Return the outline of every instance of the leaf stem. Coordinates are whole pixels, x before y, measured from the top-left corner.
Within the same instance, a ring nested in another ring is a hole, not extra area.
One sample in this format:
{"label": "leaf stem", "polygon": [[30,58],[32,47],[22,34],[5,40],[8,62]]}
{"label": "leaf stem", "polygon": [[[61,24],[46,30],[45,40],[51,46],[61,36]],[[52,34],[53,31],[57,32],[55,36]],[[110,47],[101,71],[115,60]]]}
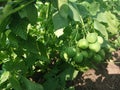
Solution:
{"label": "leaf stem", "polygon": [[82,17],[80,15],[80,18],[82,26],[83,30],[82,28],[83,34],[84,38],[86,34],[87,33],[84,22]]}

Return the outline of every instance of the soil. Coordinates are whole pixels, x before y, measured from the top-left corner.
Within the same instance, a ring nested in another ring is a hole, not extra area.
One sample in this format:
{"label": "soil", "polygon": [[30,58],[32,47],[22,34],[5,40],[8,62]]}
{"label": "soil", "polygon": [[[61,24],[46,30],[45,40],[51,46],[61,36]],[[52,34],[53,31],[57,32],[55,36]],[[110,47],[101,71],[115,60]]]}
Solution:
{"label": "soil", "polygon": [[79,75],[74,79],[75,80],[69,83],[70,84],[75,86],[75,90],[120,90],[120,50],[117,51],[112,53],[112,59],[108,61],[109,62],[103,64],[103,63],[99,65],[97,70],[93,69],[91,69],[83,73],[79,73]]}

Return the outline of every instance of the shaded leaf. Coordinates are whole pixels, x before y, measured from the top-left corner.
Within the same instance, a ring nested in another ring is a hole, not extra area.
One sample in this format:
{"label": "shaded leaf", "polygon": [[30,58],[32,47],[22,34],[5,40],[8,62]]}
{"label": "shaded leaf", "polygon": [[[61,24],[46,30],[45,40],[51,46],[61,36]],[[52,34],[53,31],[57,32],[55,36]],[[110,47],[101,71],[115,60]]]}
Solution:
{"label": "shaded leaf", "polygon": [[54,29],[57,30],[61,28],[63,28],[68,25],[68,20],[67,19],[62,17],[60,14],[60,13],[57,12],[53,14],[53,19]]}
{"label": "shaded leaf", "polygon": [[26,40],[27,38],[27,29],[28,21],[25,19],[21,19],[17,17],[16,18],[15,20],[14,18],[10,25],[10,28],[12,32],[21,37],[21,38]]}
{"label": "shaded leaf", "polygon": [[6,46],[6,34],[5,33],[1,33],[0,36],[0,43],[3,47]]}
{"label": "shaded leaf", "polygon": [[17,57],[17,59],[16,57],[14,61],[11,60],[5,63],[3,67],[4,68],[9,71],[14,72],[14,71],[18,72],[22,74],[26,74],[27,70],[27,65],[26,67],[25,61],[24,61]]}
{"label": "shaded leaf", "polygon": [[20,17],[22,18],[27,17],[29,21],[33,24],[36,23],[38,15],[37,12],[37,10],[34,4],[30,4],[28,5],[21,10],[19,12]]}
{"label": "shaded leaf", "polygon": [[17,42],[19,42],[19,46],[23,47],[22,48],[27,50],[28,52],[37,53],[39,52],[39,48],[37,46],[36,38],[34,37],[28,36],[28,39],[27,40],[23,40],[21,39]]}
{"label": "shaded leaf", "polygon": [[[0,19],[0,32],[6,31],[7,27],[8,24],[9,26],[9,24],[12,20],[13,19],[9,16],[2,21]],[[2,16],[2,18],[3,18],[3,17]]]}
{"label": "shaded leaf", "polygon": [[14,47],[18,47],[19,45],[18,46],[18,41],[16,36],[12,31],[8,36],[8,38],[10,45]]}
{"label": "shaded leaf", "polygon": [[62,72],[60,74],[60,78],[66,80],[73,80],[75,77],[76,79],[76,77],[78,73],[78,71],[74,69],[75,68],[68,66],[70,67],[66,67],[68,68],[66,69]]}
{"label": "shaded leaf", "polygon": [[57,89],[59,85],[58,81],[54,78],[49,78],[44,84],[44,90],[57,90]]}
{"label": "shaded leaf", "polygon": [[80,14],[83,18],[87,16],[88,14],[89,16],[89,11],[85,8],[87,7],[85,7],[81,4],[77,4],[78,9]]}
{"label": "shaded leaf", "polygon": [[22,90],[21,86],[20,85],[20,81],[19,83],[18,79],[13,76],[12,75],[9,79],[10,82],[12,86],[15,90]]}
{"label": "shaded leaf", "polygon": [[68,14],[68,9],[69,11],[68,7],[69,9],[68,4],[68,0],[58,0],[58,4],[59,12],[62,17],[67,18]]}
{"label": "shaded leaf", "polygon": [[62,17],[67,19],[69,11],[69,8],[67,4],[63,4],[60,8],[59,12]]}
{"label": "shaded leaf", "polygon": [[31,81],[24,77],[21,77],[21,85],[22,85],[24,90],[44,90],[41,84],[35,83]]}

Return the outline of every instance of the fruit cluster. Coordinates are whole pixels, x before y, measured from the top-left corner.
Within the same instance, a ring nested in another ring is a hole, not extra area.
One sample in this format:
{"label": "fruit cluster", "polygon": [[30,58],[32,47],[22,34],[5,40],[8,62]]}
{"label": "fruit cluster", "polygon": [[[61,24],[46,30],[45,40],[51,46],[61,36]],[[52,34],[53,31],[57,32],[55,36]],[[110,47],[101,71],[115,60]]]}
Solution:
{"label": "fruit cluster", "polygon": [[102,62],[100,61],[104,60],[105,56],[105,52],[102,48],[102,43],[103,45],[104,39],[102,37],[97,35],[97,33],[88,33],[86,36],[86,38],[83,38],[78,41],[76,45],[77,46],[72,47],[74,46],[68,47],[61,53],[61,57],[65,59],[67,61],[74,61],[76,63],[80,63],[84,61],[84,60],[91,61],[91,60],[97,62]]}

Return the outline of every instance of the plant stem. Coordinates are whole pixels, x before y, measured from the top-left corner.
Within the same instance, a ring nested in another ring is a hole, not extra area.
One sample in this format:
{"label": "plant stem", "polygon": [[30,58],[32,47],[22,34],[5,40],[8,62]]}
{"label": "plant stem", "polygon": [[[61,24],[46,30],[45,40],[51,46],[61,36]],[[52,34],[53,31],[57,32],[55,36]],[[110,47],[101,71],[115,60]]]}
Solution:
{"label": "plant stem", "polygon": [[47,16],[47,20],[50,16],[51,14],[51,2],[50,0],[49,4]]}
{"label": "plant stem", "polygon": [[26,6],[32,3],[34,0],[29,1],[31,2],[26,3],[23,5],[21,5],[21,6],[14,9],[11,10],[13,11],[2,13],[4,14],[0,15],[0,25],[2,23],[5,18],[14,13],[20,10]]}

